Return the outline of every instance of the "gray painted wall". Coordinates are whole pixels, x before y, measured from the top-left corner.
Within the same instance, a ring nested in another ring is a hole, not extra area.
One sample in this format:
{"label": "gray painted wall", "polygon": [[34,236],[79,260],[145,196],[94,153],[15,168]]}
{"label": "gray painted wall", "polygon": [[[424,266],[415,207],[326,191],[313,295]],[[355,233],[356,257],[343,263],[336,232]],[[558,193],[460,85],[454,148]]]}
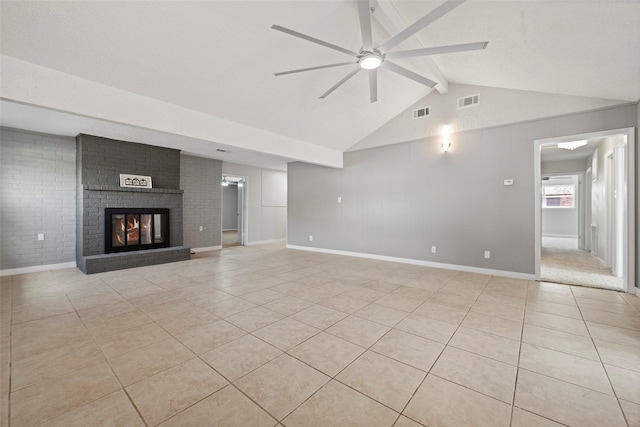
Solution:
{"label": "gray painted wall", "polygon": [[554,209],[542,208],[541,221],[541,227],[542,235],[546,236],[567,237],[578,237],[579,227],[579,212],[578,207],[579,203],[578,194],[578,176],[573,176],[571,180],[550,179],[543,182],[542,186],[551,185],[560,185],[571,184],[575,185],[576,193],[576,207],[572,209]]}
{"label": "gray painted wall", "polygon": [[240,177],[246,177],[247,207],[247,220],[248,224],[246,232],[247,238],[247,243],[252,243],[271,240],[284,239],[287,235],[287,206],[273,206],[274,200],[280,203],[287,198],[287,173],[280,171],[226,162],[223,162],[222,167],[223,174]]}
{"label": "gray painted wall", "polygon": [[[635,104],[599,110],[453,134],[451,152],[442,154],[440,138],[436,137],[384,147],[345,153],[343,170],[332,169],[301,163],[290,163],[288,171],[288,244],[349,251],[532,274],[534,270],[534,140],[569,135],[635,126],[639,117]],[[515,186],[503,186],[503,179],[515,179]],[[491,250],[491,259],[483,259],[483,250]],[[437,254],[430,254],[430,246],[437,246]],[[342,204],[337,203],[337,196],[342,196]]]}
{"label": "gray painted wall", "polygon": [[[197,249],[221,246],[221,211],[222,193],[220,183],[222,176],[222,162],[218,160],[202,158],[181,154],[180,159],[180,181],[181,187],[184,191],[183,200],[183,225],[184,245]],[[199,231],[201,225],[203,230]]]}
{"label": "gray painted wall", "polygon": [[[75,262],[75,176],[76,144],[73,138],[55,136],[10,129],[0,128],[0,269],[4,270],[31,266]],[[37,241],[37,233],[45,233],[45,241]]]}
{"label": "gray painted wall", "polygon": [[222,188],[223,197],[222,210],[222,230],[237,230],[238,226],[238,187],[235,185],[229,185]]}
{"label": "gray painted wall", "polygon": [[563,173],[572,172],[584,172],[588,167],[588,158],[583,159],[575,159],[562,161],[542,162],[541,165],[541,171],[542,175],[547,174]]}
{"label": "gray painted wall", "polygon": [[[587,111],[616,105],[627,104],[626,101],[602,99],[577,96],[468,85],[449,83],[449,93],[443,94],[434,91],[364,138],[348,151],[359,150],[378,146],[423,139],[427,137],[436,137],[440,135],[442,125],[447,124],[451,126],[453,132],[488,128],[495,126],[501,126],[558,116],[579,111]],[[457,109],[457,98],[480,94],[480,102],[478,106],[461,109]],[[413,120],[412,110],[429,105],[431,117]]]}
{"label": "gray painted wall", "polygon": [[180,151],[173,149],[94,136],[81,134],[76,138],[82,143],[81,174],[81,184],[114,186],[119,187],[119,174],[132,174],[148,176],[152,177],[153,188],[180,189]]}

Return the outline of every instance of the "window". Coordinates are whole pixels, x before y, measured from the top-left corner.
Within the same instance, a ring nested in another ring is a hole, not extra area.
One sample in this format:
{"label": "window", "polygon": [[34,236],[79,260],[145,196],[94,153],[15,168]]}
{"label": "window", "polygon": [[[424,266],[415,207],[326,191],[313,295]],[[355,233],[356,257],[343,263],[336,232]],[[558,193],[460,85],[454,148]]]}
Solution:
{"label": "window", "polygon": [[569,184],[567,185],[551,185],[543,186],[543,200],[542,207],[545,208],[560,209],[575,208],[575,184]]}

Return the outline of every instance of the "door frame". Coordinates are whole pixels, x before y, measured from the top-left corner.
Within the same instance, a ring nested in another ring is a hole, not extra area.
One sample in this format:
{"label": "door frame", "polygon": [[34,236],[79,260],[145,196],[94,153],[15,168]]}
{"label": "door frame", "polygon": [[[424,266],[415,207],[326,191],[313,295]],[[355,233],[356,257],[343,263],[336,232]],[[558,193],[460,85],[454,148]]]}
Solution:
{"label": "door frame", "polygon": [[617,135],[623,135],[625,139],[622,145],[624,156],[624,171],[623,176],[625,180],[623,192],[624,198],[622,202],[624,215],[623,224],[624,253],[623,260],[623,291],[636,294],[635,279],[635,205],[636,201],[635,194],[635,131],[632,127],[602,131],[534,140],[534,192],[535,196],[534,205],[534,272],[536,280],[540,281],[541,231],[541,147],[559,142],[594,138]]}
{"label": "door frame", "polygon": [[[238,187],[238,195],[237,200],[240,208],[238,211],[239,218],[238,219],[238,228],[237,232],[239,237],[238,242],[241,246],[246,246],[248,238],[248,206],[247,202],[248,184],[249,178],[246,176],[240,175],[233,173],[222,173],[223,177],[240,179],[244,181],[242,187]],[[221,234],[222,239],[223,228],[222,221],[222,211],[224,202],[222,199],[221,208],[221,222],[220,226]]]}

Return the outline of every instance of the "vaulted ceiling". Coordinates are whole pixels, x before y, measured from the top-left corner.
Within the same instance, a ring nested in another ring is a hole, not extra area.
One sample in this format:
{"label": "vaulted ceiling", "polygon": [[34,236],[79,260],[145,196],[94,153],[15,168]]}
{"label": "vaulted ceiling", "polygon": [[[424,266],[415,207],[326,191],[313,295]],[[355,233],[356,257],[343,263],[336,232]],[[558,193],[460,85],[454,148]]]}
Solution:
{"label": "vaulted ceiling", "polygon": [[[154,132],[163,132],[163,145],[175,145],[195,154],[226,159],[216,148],[223,148],[253,157],[248,163],[260,163],[260,152],[284,162],[297,159],[339,166],[333,154],[344,152],[432,91],[447,93],[449,83],[455,83],[630,101],[640,100],[640,4],[637,0],[467,1],[398,46],[396,50],[484,41],[490,42],[485,50],[439,55],[426,58],[397,60],[398,64],[439,83],[433,89],[383,69],[378,72],[378,102],[370,103],[367,75],[361,72],[323,100],[317,98],[347,74],[350,68],[338,67],[276,77],[277,72],[350,60],[345,54],[270,29],[275,23],[357,52],[362,46],[356,2],[351,0],[293,1],[207,1],[203,2],[125,1],[83,1],[30,2],[2,0],[1,7],[2,126],[32,123],[33,130],[51,132],[45,116],[62,132],[71,134],[99,129],[104,136],[121,135],[136,127],[140,139],[154,138]],[[380,44],[443,3],[439,1],[373,1],[373,40]],[[153,105],[156,117],[139,118],[131,113],[122,117],[129,99],[132,105]],[[72,105],[87,105],[83,96],[92,91],[106,95],[94,100],[101,108],[80,110]],[[172,111],[179,111],[180,123],[172,123]],[[242,155],[231,160],[242,162]]]}

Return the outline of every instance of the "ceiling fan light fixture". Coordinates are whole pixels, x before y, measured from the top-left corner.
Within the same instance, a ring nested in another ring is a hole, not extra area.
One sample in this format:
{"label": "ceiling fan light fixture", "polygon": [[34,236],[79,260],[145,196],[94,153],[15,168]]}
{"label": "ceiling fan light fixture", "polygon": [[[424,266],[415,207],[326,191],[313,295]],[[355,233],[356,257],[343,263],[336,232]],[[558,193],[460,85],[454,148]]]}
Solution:
{"label": "ceiling fan light fixture", "polygon": [[379,54],[372,52],[366,52],[359,58],[359,64],[362,69],[369,70],[378,68],[383,62],[383,57]]}
{"label": "ceiling fan light fixture", "polygon": [[586,140],[581,140],[577,141],[561,142],[557,144],[558,148],[570,150],[574,150],[580,147],[587,145],[588,141]]}

